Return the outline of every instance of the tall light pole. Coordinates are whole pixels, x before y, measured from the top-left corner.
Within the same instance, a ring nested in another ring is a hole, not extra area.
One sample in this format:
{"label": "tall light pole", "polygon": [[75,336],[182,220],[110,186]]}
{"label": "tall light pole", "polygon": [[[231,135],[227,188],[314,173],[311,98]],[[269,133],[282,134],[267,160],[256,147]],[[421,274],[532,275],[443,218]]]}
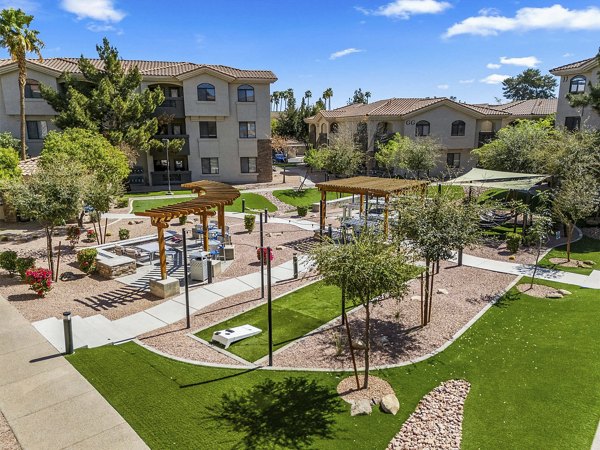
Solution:
{"label": "tall light pole", "polygon": [[162,139],[162,141],[165,146],[167,162],[167,170],[168,188],[167,195],[173,195],[173,192],[171,191],[170,174],[170,170],[169,149],[169,139]]}

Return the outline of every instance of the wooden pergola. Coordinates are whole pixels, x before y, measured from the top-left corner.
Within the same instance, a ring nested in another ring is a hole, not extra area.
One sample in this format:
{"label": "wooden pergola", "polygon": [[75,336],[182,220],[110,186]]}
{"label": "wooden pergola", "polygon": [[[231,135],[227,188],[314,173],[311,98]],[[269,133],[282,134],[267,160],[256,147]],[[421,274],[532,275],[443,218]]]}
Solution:
{"label": "wooden pergola", "polygon": [[329,181],[315,184],[321,192],[320,209],[320,230],[324,230],[326,217],[326,192],[345,193],[360,195],[360,213],[363,214],[363,204],[365,196],[368,198],[383,198],[385,202],[384,211],[384,232],[387,236],[389,224],[388,216],[389,214],[389,204],[390,196],[408,192],[417,192],[424,195],[429,182],[427,181],[360,176],[356,177]]}
{"label": "wooden pergola", "polygon": [[191,189],[199,198],[183,202],[135,213],[140,216],[150,217],[152,225],[157,227],[161,274],[162,280],[167,278],[164,229],[168,227],[171,220],[184,216],[195,214],[202,217],[203,233],[203,251],[208,251],[209,236],[208,231],[208,217],[217,214],[218,225],[222,231],[222,236],[225,237],[225,205],[231,205],[240,195],[239,190],[229,185],[223,183],[205,180],[182,184],[182,188]]}

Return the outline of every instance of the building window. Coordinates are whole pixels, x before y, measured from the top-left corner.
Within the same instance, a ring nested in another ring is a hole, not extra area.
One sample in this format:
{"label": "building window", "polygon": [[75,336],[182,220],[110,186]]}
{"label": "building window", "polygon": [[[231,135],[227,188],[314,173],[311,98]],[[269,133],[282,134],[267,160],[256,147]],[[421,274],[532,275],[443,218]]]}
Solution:
{"label": "building window", "polygon": [[580,127],[581,117],[577,116],[573,116],[571,117],[565,117],[565,128],[570,131],[575,131],[580,129]]}
{"label": "building window", "polygon": [[215,89],[214,85],[207,83],[202,83],[197,86],[198,101],[215,101],[216,96],[215,95]]}
{"label": "building window", "polygon": [[27,79],[25,87],[25,98],[42,98],[41,92],[40,89],[40,83],[36,80],[31,79]]}
{"label": "building window", "polygon": [[171,98],[175,98],[180,97],[180,92],[178,87],[170,87],[166,93],[166,97],[167,96]]}
{"label": "building window", "polygon": [[570,80],[569,93],[582,93],[585,91],[586,83],[586,79],[583,75],[579,75],[574,77]]}
{"label": "building window", "polygon": [[451,136],[465,136],[465,122],[461,120],[457,120],[457,121],[452,122],[451,129]]}
{"label": "building window", "polygon": [[242,138],[256,138],[256,126],[255,122],[239,122],[239,137]]}
{"label": "building window", "polygon": [[216,121],[212,121],[208,122],[199,122],[200,138],[217,138],[217,128]]}
{"label": "building window", "polygon": [[459,168],[460,166],[460,158],[461,154],[459,153],[447,153],[447,166],[451,168]]}
{"label": "building window", "polygon": [[173,162],[174,170],[175,171],[186,171],[188,170],[187,165],[187,158],[175,158]]}
{"label": "building window", "polygon": [[420,121],[416,123],[415,136],[428,136],[430,133],[430,123],[427,121]]}
{"label": "building window", "polygon": [[154,162],[154,171],[159,172],[165,171],[167,170],[168,162],[166,159],[161,159],[159,160],[155,159]]}
{"label": "building window", "polygon": [[219,174],[219,171],[218,158],[201,158],[202,174]]}
{"label": "building window", "polygon": [[238,101],[241,102],[254,102],[255,100],[254,88],[251,86],[247,85],[243,85],[238,88]]}
{"label": "building window", "polygon": [[240,157],[241,165],[241,172],[244,173],[257,173],[257,158],[255,157],[242,157],[241,159]]}
{"label": "building window", "polygon": [[26,121],[27,133],[27,138],[32,140],[39,139],[44,139],[48,132],[47,125],[47,121]]}
{"label": "building window", "polygon": [[339,127],[338,123],[334,122],[330,125],[330,133],[334,134],[338,132]]}

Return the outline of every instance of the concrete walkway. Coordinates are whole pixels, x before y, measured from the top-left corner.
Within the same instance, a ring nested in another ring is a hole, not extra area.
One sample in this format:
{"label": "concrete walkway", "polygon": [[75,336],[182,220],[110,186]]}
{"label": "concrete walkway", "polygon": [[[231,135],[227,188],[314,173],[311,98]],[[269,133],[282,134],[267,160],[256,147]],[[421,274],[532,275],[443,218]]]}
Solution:
{"label": "concrete walkway", "polygon": [[[590,275],[585,275],[563,271],[538,267],[536,274],[536,278],[584,287],[585,288],[600,289],[600,271],[594,269]],[[494,260],[463,254],[463,265],[502,273],[512,274],[518,276],[532,276],[536,265],[523,264]],[[450,260],[456,262],[456,257]]]}
{"label": "concrete walkway", "polygon": [[[78,316],[72,317],[74,348],[86,347],[91,348],[111,344],[115,344],[134,339],[139,335],[158,329],[186,318],[185,299],[184,293],[158,305],[137,313],[112,321],[99,314],[84,318]],[[194,314],[198,311],[216,302],[228,297],[260,288],[261,284],[260,271],[203,286],[190,291],[190,314]],[[63,324],[62,320],[52,317],[32,324],[47,341],[59,352],[65,352]],[[288,261],[271,269],[272,283],[293,279],[293,261]],[[308,271],[309,267],[308,257],[300,256],[298,265],[299,275]]]}
{"label": "concrete walkway", "polygon": [[0,409],[23,449],[148,449],[146,445],[126,422],[77,370],[60,355],[56,351],[7,300],[0,297]]}

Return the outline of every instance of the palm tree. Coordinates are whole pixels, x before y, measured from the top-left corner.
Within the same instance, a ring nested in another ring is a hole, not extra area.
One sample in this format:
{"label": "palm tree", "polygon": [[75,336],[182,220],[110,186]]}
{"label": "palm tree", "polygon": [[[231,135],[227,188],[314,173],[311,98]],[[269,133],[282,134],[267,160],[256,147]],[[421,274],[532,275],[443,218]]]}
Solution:
{"label": "palm tree", "polygon": [[371,93],[368,91],[366,91],[364,95],[367,105],[369,102],[369,98],[371,97]]}
{"label": "palm tree", "polygon": [[41,50],[45,45],[38,37],[39,31],[28,28],[34,17],[26,14],[21,9],[5,8],[0,13],[0,46],[7,49],[11,58],[17,62],[19,73],[18,77],[20,98],[20,119],[21,159],[26,160],[26,130],[25,107],[25,88],[27,77],[26,59],[27,53],[36,53],[40,61],[42,59]]}
{"label": "palm tree", "polygon": [[310,99],[312,96],[312,92],[310,90],[306,90],[304,96],[307,100],[307,105],[309,108],[310,104]]}
{"label": "palm tree", "polygon": [[280,92],[278,91],[274,91],[272,95],[273,102],[275,106],[275,111],[277,111],[279,110]]}
{"label": "palm tree", "polygon": [[330,111],[331,107],[331,97],[333,96],[333,92],[332,88],[327,88],[323,93],[323,99],[326,101],[328,101],[328,108]]}

